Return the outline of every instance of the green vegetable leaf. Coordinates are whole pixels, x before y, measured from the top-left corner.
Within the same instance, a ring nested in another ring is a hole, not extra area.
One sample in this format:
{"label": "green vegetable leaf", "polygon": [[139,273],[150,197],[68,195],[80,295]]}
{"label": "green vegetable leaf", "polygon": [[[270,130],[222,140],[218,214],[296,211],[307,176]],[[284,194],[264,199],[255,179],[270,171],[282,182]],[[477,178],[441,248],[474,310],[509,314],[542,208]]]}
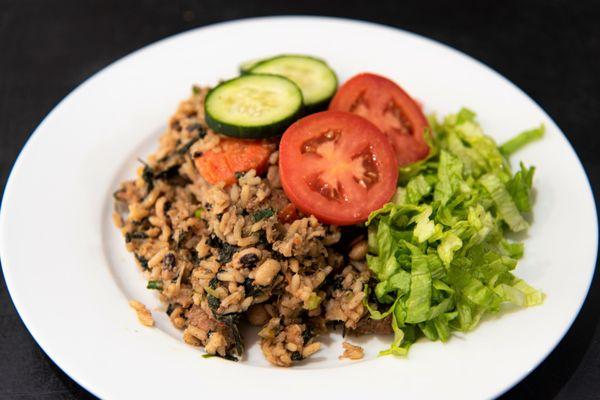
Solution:
{"label": "green vegetable leaf", "polygon": [[432,187],[424,176],[425,175],[418,175],[409,181],[406,187],[406,202],[416,204],[425,196],[431,191]]}
{"label": "green vegetable leaf", "polygon": [[410,221],[416,223],[414,230],[414,234],[420,244],[421,243],[429,239],[435,232],[435,222],[429,219],[432,213],[432,208],[429,206],[424,206],[421,212],[413,217]]}
{"label": "green vegetable leaf", "polygon": [[147,284],[147,289],[163,290],[163,285],[162,281],[153,280],[149,280]]}
{"label": "green vegetable leaf", "polygon": [[500,150],[505,156],[509,156],[531,142],[541,139],[544,135],[545,131],[545,127],[542,123],[538,128],[534,128],[529,130],[523,131],[500,146]]}
{"label": "green vegetable leaf", "polygon": [[431,276],[426,257],[422,255],[412,255],[412,262],[410,292],[406,302],[407,310],[406,323],[417,323],[427,320],[429,315],[432,289],[432,283]]}
{"label": "green vegetable leaf", "polygon": [[454,252],[462,247],[463,243],[461,239],[456,235],[450,231],[451,232],[446,233],[444,237],[441,241],[437,248],[438,255],[445,265],[449,265],[453,258]]}
{"label": "green vegetable leaf", "polygon": [[379,354],[381,356],[385,355],[406,356],[411,343],[404,340],[405,338],[405,331],[399,328],[395,312],[392,318],[392,327],[394,334],[394,339],[389,349],[381,351]]}
{"label": "green vegetable leaf", "polygon": [[400,269],[388,279],[378,283],[375,288],[375,295],[380,303],[389,303],[394,302],[394,298],[387,294],[394,292],[397,298],[409,292],[411,277],[410,273]]}
{"label": "green vegetable leaf", "polygon": [[363,303],[371,318],[380,320],[390,316],[394,339],[389,349],[382,351],[381,355],[405,356],[411,345],[421,336],[434,340],[448,341],[454,331],[468,331],[476,327],[486,313],[497,313],[504,302],[526,307],[542,304],[544,297],[543,293],[512,275],[524,253],[524,245],[506,239],[507,231],[520,232],[530,226],[522,214],[531,211],[534,168],[522,165],[513,175],[506,156],[542,133],[526,132],[499,148],[493,140],[484,134],[472,111],[463,108],[456,114],[447,116],[441,123],[432,118],[430,124],[435,132],[430,143],[431,151],[428,159],[400,168],[399,185],[392,201],[370,215],[366,224],[368,228],[368,248],[367,263],[375,278],[372,284],[366,285]]}
{"label": "green vegetable leaf", "polygon": [[513,232],[518,232],[526,229],[530,226],[522,216],[518,208],[504,185],[496,175],[490,174],[486,174],[479,179],[480,182],[490,194],[496,206],[499,215],[508,225]]}
{"label": "green vegetable leaf", "polygon": [[364,293],[365,291],[365,295],[363,299],[363,304],[369,312],[371,319],[376,320],[380,320],[385,318],[394,312],[395,307],[398,300],[394,301],[394,302],[385,312],[381,312],[371,306],[368,301],[369,297],[370,290],[368,286],[365,286]]}
{"label": "green vegetable leaf", "polygon": [[252,215],[255,223],[263,219],[268,218],[274,215],[274,211],[270,208],[265,208],[267,209],[263,209],[256,212]]}
{"label": "green vegetable leaf", "polygon": [[531,191],[535,167],[526,168],[522,162],[520,165],[520,169],[507,184],[507,189],[520,212],[527,212],[531,211]]}
{"label": "green vegetable leaf", "polygon": [[511,285],[505,284],[499,284],[495,291],[505,300],[519,306],[532,306],[541,304],[543,302],[544,296],[541,292],[533,288],[522,280],[518,279]]}
{"label": "green vegetable leaf", "polygon": [[459,187],[462,180],[462,170],[463,166],[459,159],[448,152],[441,151],[438,172],[438,182],[435,188],[434,195],[434,201],[440,202],[442,206],[447,203]]}
{"label": "green vegetable leaf", "polygon": [[306,303],[306,309],[309,310],[313,310],[317,308],[320,304],[322,300],[323,299],[316,294],[315,292],[311,293]]}

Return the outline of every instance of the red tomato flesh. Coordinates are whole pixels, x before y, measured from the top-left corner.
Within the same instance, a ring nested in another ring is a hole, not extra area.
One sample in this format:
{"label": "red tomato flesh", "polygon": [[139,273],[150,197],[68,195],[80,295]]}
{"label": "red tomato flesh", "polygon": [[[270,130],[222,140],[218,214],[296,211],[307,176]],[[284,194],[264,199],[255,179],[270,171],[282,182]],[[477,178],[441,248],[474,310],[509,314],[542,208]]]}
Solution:
{"label": "red tomato flesh", "polygon": [[355,76],[342,85],[332,100],[329,110],[346,111],[364,117],[373,123],[389,137],[396,154],[399,166],[403,166],[425,158],[430,151],[424,136],[428,123],[419,106],[405,91],[392,81],[384,77],[370,73],[363,73]]}
{"label": "red tomato flesh", "polygon": [[292,203],[288,203],[285,207],[280,210],[279,211],[277,215],[278,217],[279,222],[283,224],[287,223],[291,223],[299,218],[295,205]]}
{"label": "red tomato flesh", "polygon": [[326,111],[310,115],[296,122],[287,129],[280,142],[279,162],[281,183],[288,198],[304,213],[313,215],[322,222],[338,225],[352,225],[366,220],[371,212],[380,208],[392,197],[396,189],[398,171],[394,151],[388,139],[375,125],[363,118],[350,113],[337,111]]}

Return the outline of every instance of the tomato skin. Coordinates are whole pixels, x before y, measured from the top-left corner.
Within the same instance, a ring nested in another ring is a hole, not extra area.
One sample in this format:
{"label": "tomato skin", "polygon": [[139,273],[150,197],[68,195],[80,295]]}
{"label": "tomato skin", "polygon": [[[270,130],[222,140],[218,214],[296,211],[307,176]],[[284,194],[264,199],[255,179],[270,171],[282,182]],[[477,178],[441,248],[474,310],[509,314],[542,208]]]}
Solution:
{"label": "tomato skin", "polygon": [[[337,225],[352,225],[365,221],[371,212],[382,207],[395,193],[398,175],[398,170],[394,151],[387,137],[372,123],[361,117],[350,113],[337,111],[325,111],[302,118],[287,129],[280,142],[279,155],[280,180],[286,195],[295,206],[305,214],[314,216],[322,222]],[[324,139],[329,132],[337,132],[335,139]],[[327,149],[321,153],[307,150],[313,147]],[[365,184],[366,175],[365,171],[370,172],[374,177]],[[330,188],[339,189],[339,193]]]}
{"label": "tomato skin", "polygon": [[288,223],[290,223],[298,219],[299,219],[298,213],[296,208],[294,204],[293,203],[289,203],[279,211],[277,215],[279,222],[283,224]]}
{"label": "tomato skin", "polygon": [[330,110],[347,111],[362,116],[372,122],[389,137],[397,156],[399,166],[404,166],[427,157],[430,149],[425,139],[425,131],[429,126],[420,106],[399,86],[394,82],[384,77],[370,73],[361,73],[353,77],[342,85],[332,100],[329,107]]}

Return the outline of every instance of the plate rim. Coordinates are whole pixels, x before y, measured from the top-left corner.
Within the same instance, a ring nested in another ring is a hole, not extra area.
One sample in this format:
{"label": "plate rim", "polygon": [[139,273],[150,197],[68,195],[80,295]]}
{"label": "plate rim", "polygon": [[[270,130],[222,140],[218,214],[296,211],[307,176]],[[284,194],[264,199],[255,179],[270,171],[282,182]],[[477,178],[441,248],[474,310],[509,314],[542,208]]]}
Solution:
{"label": "plate rim", "polygon": [[592,185],[582,162],[571,142],[558,125],[538,103],[522,89],[507,78],[483,62],[443,42],[395,26],[363,20],[348,18],[306,15],[273,15],[267,16],[233,19],[195,27],[163,38],[143,46],[111,62],[83,80],[54,106],[42,119],[25,142],[13,164],[6,182],[0,206],[0,260],[2,260],[2,269],[8,292],[12,302],[27,330],[47,356],[67,375],[89,392],[99,397],[107,392],[96,387],[74,368],[64,367],[58,351],[47,350],[48,346],[43,337],[43,333],[32,328],[31,316],[23,312],[23,300],[13,296],[14,286],[11,270],[4,262],[8,251],[5,242],[5,202],[12,192],[15,171],[21,168],[23,156],[47,120],[67,101],[79,93],[93,80],[109,72],[115,67],[147,51],[196,32],[222,28],[241,23],[256,23],[277,20],[313,20],[354,24],[359,24],[403,34],[428,42],[469,60],[493,75],[518,92],[535,105],[539,112],[555,126],[575,156],[578,167],[583,173],[587,190],[590,195],[593,207],[595,231],[593,240],[595,252],[594,265],[588,280],[586,290],[577,307],[577,311],[573,313],[555,343],[547,348],[545,353],[532,367],[525,370],[508,385],[496,392],[493,396],[498,397],[510,390],[534,371],[557,347],[572,327],[588,297],[596,272],[598,260],[598,213]]}

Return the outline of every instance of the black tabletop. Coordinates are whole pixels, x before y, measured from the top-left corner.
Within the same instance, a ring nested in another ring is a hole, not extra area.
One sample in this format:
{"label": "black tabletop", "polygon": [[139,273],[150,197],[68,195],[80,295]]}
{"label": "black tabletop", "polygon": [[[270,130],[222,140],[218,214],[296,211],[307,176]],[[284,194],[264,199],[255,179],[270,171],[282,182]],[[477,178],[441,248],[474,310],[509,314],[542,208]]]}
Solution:
{"label": "black tabletop", "polygon": [[[600,3],[591,1],[500,1],[423,1],[406,4],[398,0],[384,1],[331,0],[327,1],[198,1],[182,0],[148,1],[108,0],[86,1],[0,0],[0,187],[2,191],[14,161],[27,138],[53,106],[84,80],[105,66],[136,49],[170,35],[193,28],[221,21],[254,16],[289,14],[327,15],[367,20],[401,28],[438,40],[462,51],[486,63],[520,87],[540,104],[563,130],[581,158],[595,191],[600,187],[600,30]],[[567,335],[546,360],[523,381],[506,394],[505,398],[600,399],[600,333],[598,329],[600,292],[599,281],[595,279],[584,307]],[[31,337],[14,308],[2,278],[0,290],[0,398],[38,399],[94,398],[67,376],[49,359]],[[572,267],[565,264],[565,274]]]}

